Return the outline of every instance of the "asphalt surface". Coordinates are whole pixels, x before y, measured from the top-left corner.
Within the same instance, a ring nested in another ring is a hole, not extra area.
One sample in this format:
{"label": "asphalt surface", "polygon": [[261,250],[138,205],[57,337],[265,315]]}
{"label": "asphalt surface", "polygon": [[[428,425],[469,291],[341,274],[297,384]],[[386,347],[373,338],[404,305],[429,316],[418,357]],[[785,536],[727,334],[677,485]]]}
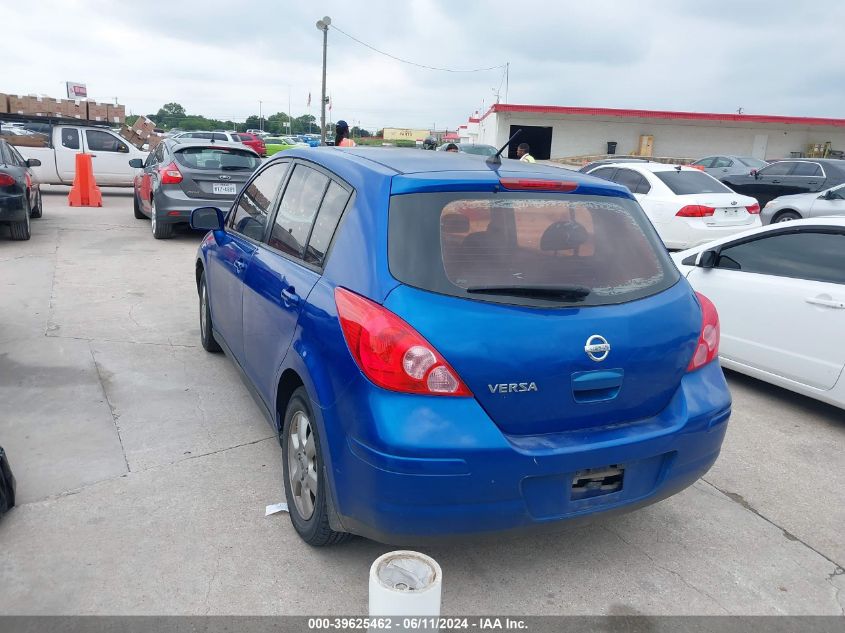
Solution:
{"label": "asphalt surface", "polygon": [[[264,518],[264,506],[284,500],[279,446],[229,361],[200,348],[193,260],[201,236],[184,231],[168,242],[153,240],[148,220],[134,220],[128,192],[106,191],[104,208],[68,208],[62,187],[44,194],[44,219],[35,220],[30,242],[9,242],[7,227],[0,227],[0,444],[6,448],[18,481],[19,505],[0,520],[0,614],[365,614],[367,607],[367,573],[373,559],[392,548],[362,539],[329,549],[311,549],[300,542],[284,513]],[[707,476],[677,496],[637,512],[548,536],[421,548],[440,562],[444,573],[443,614],[845,614],[845,502],[845,412],[731,373],[734,413],[721,457]]]}

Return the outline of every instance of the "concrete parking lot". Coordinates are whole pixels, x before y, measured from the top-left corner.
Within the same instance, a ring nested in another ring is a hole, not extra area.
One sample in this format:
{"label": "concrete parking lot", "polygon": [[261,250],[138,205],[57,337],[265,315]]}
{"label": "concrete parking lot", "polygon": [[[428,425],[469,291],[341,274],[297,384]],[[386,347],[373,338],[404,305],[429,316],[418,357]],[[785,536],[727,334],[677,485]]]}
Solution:
{"label": "concrete parking lot", "polygon": [[[392,548],[359,538],[336,548],[312,549],[302,545],[284,513],[264,518],[264,506],[284,500],[278,444],[228,359],[200,348],[193,257],[201,237],[185,230],[169,241],[153,240],[148,220],[134,220],[130,192],[104,189],[104,208],[68,208],[65,189],[56,187],[44,193],[44,218],[34,221],[31,242],[9,242],[6,227],[0,228],[0,444],[6,448],[18,481],[18,506],[0,521],[0,614],[361,614],[367,611],[367,569],[376,556]],[[421,548],[439,561],[444,571],[443,612],[449,614],[845,614],[845,502],[845,412],[735,374],[728,375],[735,407],[721,458],[709,474],[683,493],[643,510],[551,536]]]}

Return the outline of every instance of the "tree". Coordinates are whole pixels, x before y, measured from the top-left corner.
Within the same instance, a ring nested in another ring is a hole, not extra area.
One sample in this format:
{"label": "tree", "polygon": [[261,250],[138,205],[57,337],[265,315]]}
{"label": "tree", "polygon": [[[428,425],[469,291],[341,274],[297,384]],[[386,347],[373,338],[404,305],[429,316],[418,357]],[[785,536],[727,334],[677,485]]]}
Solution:
{"label": "tree", "polygon": [[370,137],[371,133],[367,130],[354,125],[350,132],[353,137],[366,138]]}

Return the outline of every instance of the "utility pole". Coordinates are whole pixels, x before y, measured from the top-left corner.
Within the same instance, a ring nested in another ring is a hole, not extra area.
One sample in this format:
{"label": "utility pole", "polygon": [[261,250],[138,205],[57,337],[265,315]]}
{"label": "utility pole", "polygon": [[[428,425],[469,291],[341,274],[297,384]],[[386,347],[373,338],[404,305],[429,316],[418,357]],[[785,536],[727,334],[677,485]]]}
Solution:
{"label": "utility pole", "polygon": [[263,126],[262,107],[262,102],[263,101],[259,100],[259,130],[263,131]]}
{"label": "utility pole", "polygon": [[329,16],[325,16],[316,23],[316,27],[323,32],[323,54],[321,102],[321,144],[325,144],[326,134],[326,77],[327,55],[327,35],[331,20]]}
{"label": "utility pole", "polygon": [[291,88],[292,87],[288,86],[289,90],[289,97],[288,120],[288,133],[292,135],[292,123],[291,100]]}

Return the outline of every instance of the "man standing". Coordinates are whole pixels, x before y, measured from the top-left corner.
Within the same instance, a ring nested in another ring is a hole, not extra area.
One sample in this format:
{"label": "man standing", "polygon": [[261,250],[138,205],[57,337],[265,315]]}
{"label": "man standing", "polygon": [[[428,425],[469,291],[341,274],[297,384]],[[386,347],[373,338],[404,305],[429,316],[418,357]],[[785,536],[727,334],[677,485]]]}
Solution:
{"label": "man standing", "polygon": [[526,143],[519,143],[517,150],[517,157],[520,161],[524,162],[535,163],[535,158],[529,154],[530,146]]}

